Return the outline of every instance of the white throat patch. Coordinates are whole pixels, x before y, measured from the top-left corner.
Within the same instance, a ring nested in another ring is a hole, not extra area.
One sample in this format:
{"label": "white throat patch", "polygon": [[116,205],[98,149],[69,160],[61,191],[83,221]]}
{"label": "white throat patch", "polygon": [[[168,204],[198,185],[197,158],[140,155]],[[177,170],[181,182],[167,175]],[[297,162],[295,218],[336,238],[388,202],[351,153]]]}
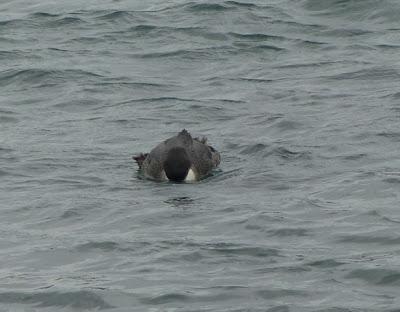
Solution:
{"label": "white throat patch", "polygon": [[185,182],[192,182],[196,181],[196,176],[193,170],[191,169],[193,168],[190,168],[185,179]]}

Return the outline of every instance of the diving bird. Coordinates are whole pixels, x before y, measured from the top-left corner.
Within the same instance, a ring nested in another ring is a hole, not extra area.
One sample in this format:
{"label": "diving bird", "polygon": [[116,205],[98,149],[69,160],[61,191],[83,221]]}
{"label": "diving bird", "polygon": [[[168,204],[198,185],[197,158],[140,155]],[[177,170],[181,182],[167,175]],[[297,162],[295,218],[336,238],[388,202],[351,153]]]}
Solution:
{"label": "diving bird", "polygon": [[168,180],[176,182],[191,181],[197,181],[207,176],[215,168],[219,165],[221,158],[219,153],[211,146],[207,144],[207,138],[192,138],[189,132],[184,129],[176,135],[159,144],[149,153],[142,153],[132,157],[137,163],[141,172],[148,178],[160,181],[166,181]]}

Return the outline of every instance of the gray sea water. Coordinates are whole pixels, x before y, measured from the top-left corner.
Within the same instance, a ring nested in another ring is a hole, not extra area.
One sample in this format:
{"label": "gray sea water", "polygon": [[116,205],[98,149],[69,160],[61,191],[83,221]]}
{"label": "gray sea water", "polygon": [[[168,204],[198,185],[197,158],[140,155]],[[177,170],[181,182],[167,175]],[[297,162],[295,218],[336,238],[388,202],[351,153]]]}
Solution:
{"label": "gray sea water", "polygon": [[[84,1],[2,0],[0,8],[0,311],[161,311],[384,312],[400,312],[400,127],[400,2],[393,0],[236,0],[232,1],[132,0],[88,0]],[[196,184],[157,183],[140,179],[131,155],[146,151],[185,127],[195,136],[205,135],[222,156],[221,168],[213,176]]]}

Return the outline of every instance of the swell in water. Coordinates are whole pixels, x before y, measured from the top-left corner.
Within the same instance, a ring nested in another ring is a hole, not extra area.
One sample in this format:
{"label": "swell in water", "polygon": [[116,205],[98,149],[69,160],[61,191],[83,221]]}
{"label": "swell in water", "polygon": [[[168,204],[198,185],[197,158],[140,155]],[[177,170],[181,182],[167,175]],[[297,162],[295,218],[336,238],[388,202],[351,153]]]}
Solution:
{"label": "swell in water", "polygon": [[[399,111],[398,23],[399,5],[392,1],[344,1],[340,0],[262,1],[126,1],[122,0],[57,3],[13,1],[0,4],[0,165],[0,248],[0,310],[9,311],[170,311],[347,311],[395,312],[398,308],[399,262],[398,208],[400,180],[398,149],[400,134],[398,129]],[[195,136],[204,135],[222,154],[222,164],[212,177],[194,185],[158,183],[141,179],[130,156],[144,152],[185,127]]]}

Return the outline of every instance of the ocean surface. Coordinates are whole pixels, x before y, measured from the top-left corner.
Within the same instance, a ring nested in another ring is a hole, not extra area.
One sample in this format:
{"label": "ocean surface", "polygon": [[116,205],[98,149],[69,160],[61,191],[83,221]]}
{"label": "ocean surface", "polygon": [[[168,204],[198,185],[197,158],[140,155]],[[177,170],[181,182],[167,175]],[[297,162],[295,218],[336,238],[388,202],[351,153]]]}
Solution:
{"label": "ocean surface", "polygon": [[[294,312],[400,312],[400,1],[391,0],[238,0],[224,1],[140,0],[87,0],[83,1],[2,0],[0,6],[0,312],[77,311]],[[222,155],[221,167],[212,176],[196,184],[155,183],[141,178],[131,156],[146,151],[186,127],[194,136],[205,136]]]}

